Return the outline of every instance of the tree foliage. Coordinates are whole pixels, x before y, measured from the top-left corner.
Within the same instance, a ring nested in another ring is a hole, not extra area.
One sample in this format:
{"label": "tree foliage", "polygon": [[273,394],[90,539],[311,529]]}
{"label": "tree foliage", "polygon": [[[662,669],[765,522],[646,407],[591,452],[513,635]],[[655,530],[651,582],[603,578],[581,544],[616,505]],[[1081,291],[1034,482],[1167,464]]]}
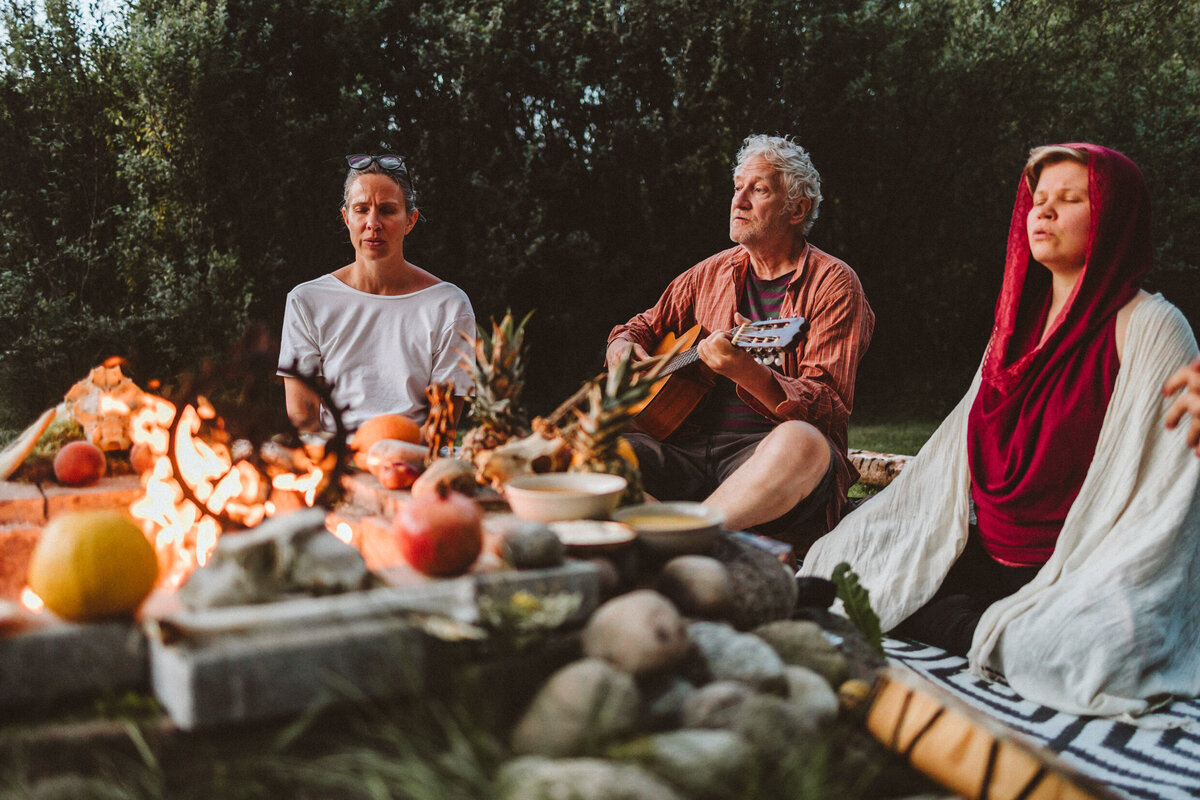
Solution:
{"label": "tree foliage", "polygon": [[4,0],[0,58],[0,335],[0,427],[23,424],[102,357],[120,352],[133,360],[141,377],[166,376],[228,346],[250,319],[278,328],[287,289],[351,260],[339,214],[345,153],[395,151],[410,156],[423,217],[406,250],[408,258],[466,289],[480,317],[538,309],[531,326],[530,405],[542,413],[600,368],[607,329],[652,303],[673,275],[726,245],[731,159],[741,140],[752,131],[796,135],[822,171],[825,201],[811,240],[857,268],[878,316],[877,335],[860,373],[859,409],[940,413],[963,391],[987,340],[1017,175],[1029,147],[1053,141],[1095,141],[1123,150],[1143,167],[1153,191],[1158,246],[1155,284],[1194,319],[1200,311],[1200,178],[1190,166],[1200,142],[1200,0],[1057,0],[745,0],[492,0],[450,5],[408,0],[132,0],[99,26],[88,24],[71,0]]}

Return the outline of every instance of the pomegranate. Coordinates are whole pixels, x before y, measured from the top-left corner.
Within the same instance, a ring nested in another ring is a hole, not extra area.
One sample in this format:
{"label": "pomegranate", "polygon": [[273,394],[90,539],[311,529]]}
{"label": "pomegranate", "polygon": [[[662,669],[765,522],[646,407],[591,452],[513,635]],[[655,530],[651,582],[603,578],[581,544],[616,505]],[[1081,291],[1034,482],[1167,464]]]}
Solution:
{"label": "pomegranate", "polygon": [[398,511],[393,521],[393,527],[401,553],[413,568],[427,575],[438,576],[458,575],[466,571],[480,554],[483,545],[482,522],[482,510],[476,502],[462,494],[440,485],[435,494],[409,501]]}

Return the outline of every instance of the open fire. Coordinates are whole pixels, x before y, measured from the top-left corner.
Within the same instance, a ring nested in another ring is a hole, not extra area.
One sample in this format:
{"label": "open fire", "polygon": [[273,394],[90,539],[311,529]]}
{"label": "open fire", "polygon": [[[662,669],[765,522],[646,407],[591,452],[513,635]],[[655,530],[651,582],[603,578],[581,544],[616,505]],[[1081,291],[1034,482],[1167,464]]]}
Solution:
{"label": "open fire", "polygon": [[[120,397],[101,393],[96,406],[100,418],[111,428],[124,427],[132,447],[149,451],[152,466],[140,474],[144,492],[128,509],[157,551],[159,563],[159,589],[175,590],[198,567],[206,565],[222,533],[254,527],[276,513],[314,505],[327,472],[303,450],[293,451],[273,443],[258,453],[252,443],[242,440],[230,442],[223,424],[210,402],[201,395],[178,411],[174,403],[151,393],[138,391],[138,397],[131,397],[126,384]],[[26,586],[19,599],[29,611],[41,611],[44,603]],[[339,538],[346,540],[351,532],[338,531]]]}
{"label": "open fire", "polygon": [[132,441],[146,445],[154,455],[154,467],[142,476],[146,494],[129,508],[158,549],[161,569],[160,585],[169,589],[179,586],[196,567],[205,565],[221,534],[227,530],[253,527],[279,510],[313,504],[325,473],[318,465],[309,463],[305,473],[279,472],[269,479],[250,460],[254,447],[247,442],[235,442],[231,445],[205,438],[201,431],[207,427],[218,429],[216,412],[204,397],[197,398],[197,404],[184,406],[176,422],[176,407],[162,398],[152,396],[132,417]]}

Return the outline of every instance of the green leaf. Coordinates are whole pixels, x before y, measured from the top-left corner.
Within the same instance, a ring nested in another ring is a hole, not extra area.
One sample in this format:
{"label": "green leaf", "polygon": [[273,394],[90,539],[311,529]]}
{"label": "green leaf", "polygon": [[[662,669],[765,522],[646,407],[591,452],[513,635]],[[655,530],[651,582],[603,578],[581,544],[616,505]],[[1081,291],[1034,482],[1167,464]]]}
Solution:
{"label": "green leaf", "polygon": [[852,571],[849,563],[843,562],[834,567],[832,579],[837,588],[837,595],[843,602],[846,615],[865,637],[871,646],[882,655],[884,653],[882,645],[882,632],[879,619],[871,607],[868,590],[860,584],[857,574]]}

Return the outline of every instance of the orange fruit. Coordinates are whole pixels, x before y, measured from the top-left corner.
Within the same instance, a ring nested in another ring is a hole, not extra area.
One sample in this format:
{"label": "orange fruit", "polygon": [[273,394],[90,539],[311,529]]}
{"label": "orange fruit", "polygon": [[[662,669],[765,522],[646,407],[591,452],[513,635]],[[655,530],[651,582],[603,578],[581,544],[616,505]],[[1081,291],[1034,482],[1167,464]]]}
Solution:
{"label": "orange fruit", "polygon": [[53,613],[67,620],[86,620],[133,613],[152,589],[158,577],[158,563],[155,550],[142,531],[126,514],[114,509],[64,513],[52,519],[44,528],[30,559],[27,578],[29,586]]}
{"label": "orange fruit", "polygon": [[351,447],[355,451],[354,462],[361,469],[366,469],[366,454],[375,442],[384,439],[393,439],[416,444],[420,443],[421,436],[419,424],[406,417],[398,414],[384,414],[372,418],[363,423],[354,434]]}

